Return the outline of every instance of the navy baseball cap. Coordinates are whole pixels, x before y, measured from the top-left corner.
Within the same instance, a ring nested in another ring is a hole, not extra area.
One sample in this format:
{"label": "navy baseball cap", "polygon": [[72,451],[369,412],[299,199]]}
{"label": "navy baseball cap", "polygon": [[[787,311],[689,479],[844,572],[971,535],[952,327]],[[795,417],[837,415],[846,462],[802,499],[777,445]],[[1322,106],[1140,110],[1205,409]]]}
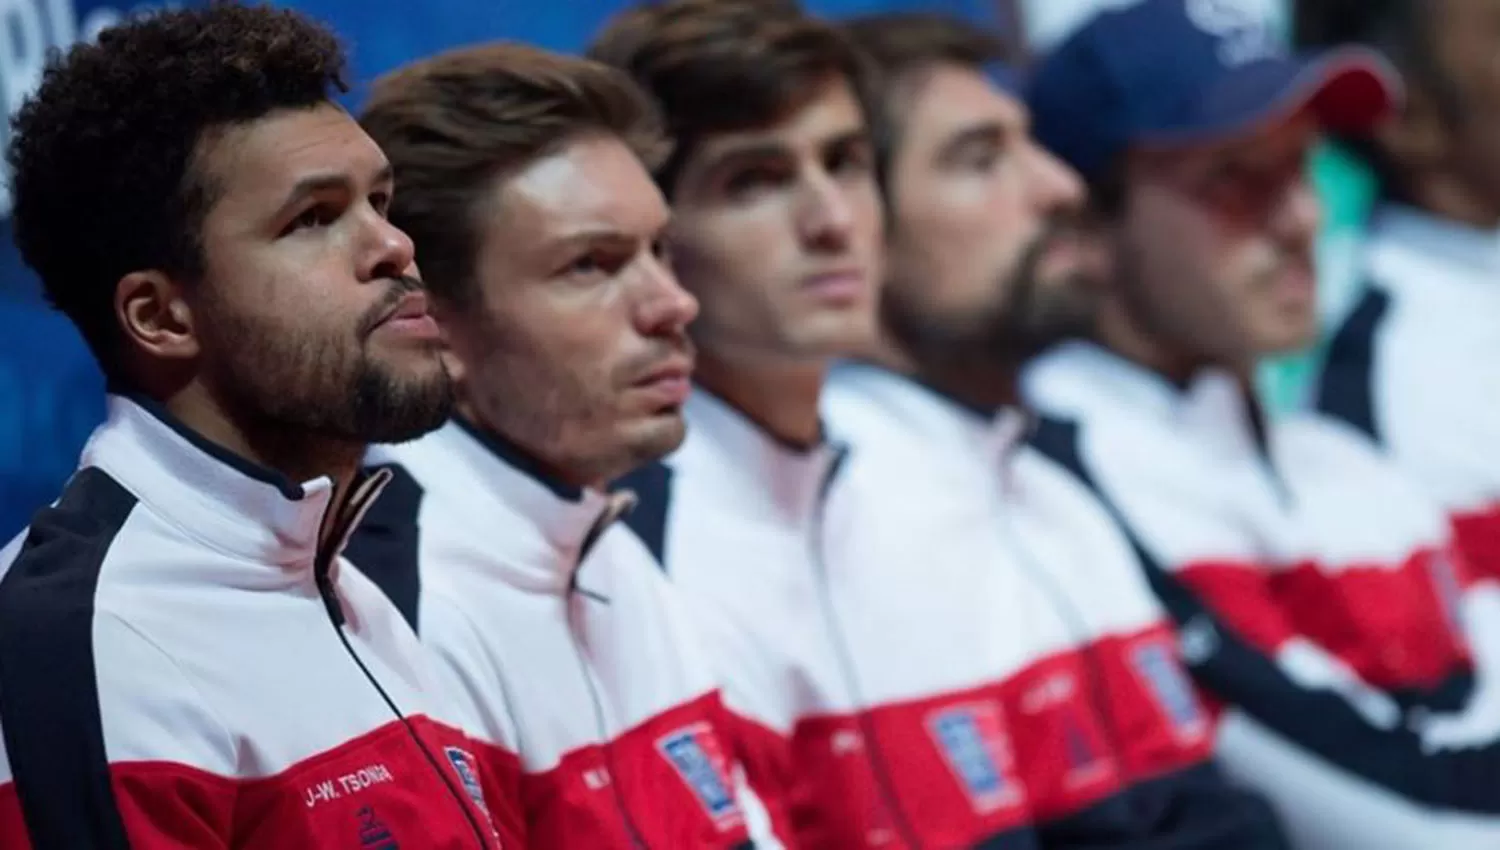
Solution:
{"label": "navy baseball cap", "polygon": [[1037,140],[1089,178],[1097,176],[1131,146],[1168,148],[1235,138],[1307,106],[1313,109],[1326,130],[1351,133],[1367,131],[1393,110],[1402,97],[1400,76],[1386,60],[1373,50],[1352,46],[1296,56],[1288,51],[1267,20],[1241,0],[1141,0],[1133,5],[1100,13],[1042,59],[1029,76],[1026,99],[1032,115],[1033,132]]}

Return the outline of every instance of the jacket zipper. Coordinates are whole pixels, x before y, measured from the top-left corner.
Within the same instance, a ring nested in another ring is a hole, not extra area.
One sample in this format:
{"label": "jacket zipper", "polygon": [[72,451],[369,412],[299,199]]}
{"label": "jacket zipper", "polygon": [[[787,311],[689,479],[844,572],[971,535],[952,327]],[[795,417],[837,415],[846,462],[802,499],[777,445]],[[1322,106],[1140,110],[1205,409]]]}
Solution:
{"label": "jacket zipper", "polygon": [[[621,774],[617,769],[613,742],[609,731],[604,704],[570,614],[569,619],[569,637],[586,686],[595,716],[596,731],[605,760],[605,768],[609,774],[609,783],[619,816],[633,847],[637,850],[649,850],[649,846],[634,819],[618,781]],[[635,505],[634,495],[626,492],[610,495],[610,501],[595,521],[583,539],[572,572],[569,594],[577,593],[587,600],[603,604],[610,604],[608,599],[578,587],[577,576],[584,560],[607,528]]]}
{"label": "jacket zipper", "polygon": [[381,469],[361,480],[341,507],[330,507],[335,512],[328,517],[334,523],[314,563],[315,583],[332,625],[345,651],[354,661],[364,676],[400,723],[458,805],[478,842],[477,846],[486,850],[495,844],[486,836],[466,799],[419,736],[411,723],[353,648],[344,629],[346,620],[331,577],[332,564],[365,513],[391,478],[390,470]]}
{"label": "jacket zipper", "polygon": [[1054,613],[1058,616],[1073,642],[1083,663],[1087,702],[1100,722],[1106,748],[1122,784],[1129,784],[1133,779],[1131,768],[1123,757],[1120,733],[1115,718],[1109,710],[1109,689],[1084,616],[1052,579],[1045,568],[1020,541],[1007,511],[1000,510],[999,521],[1004,533],[1000,535],[1000,548],[1010,552],[1025,574],[1051,602]]}
{"label": "jacket zipper", "polygon": [[824,553],[824,527],[826,503],[834,481],[848,454],[847,448],[839,447],[819,486],[808,540],[824,622],[845,687],[854,705],[854,711],[864,743],[867,764],[875,781],[882,802],[891,822],[910,850],[920,850],[923,846],[915,829],[902,807],[891,770],[878,738],[878,732],[860,688],[852,651],[843,633],[832,595],[831,582]]}

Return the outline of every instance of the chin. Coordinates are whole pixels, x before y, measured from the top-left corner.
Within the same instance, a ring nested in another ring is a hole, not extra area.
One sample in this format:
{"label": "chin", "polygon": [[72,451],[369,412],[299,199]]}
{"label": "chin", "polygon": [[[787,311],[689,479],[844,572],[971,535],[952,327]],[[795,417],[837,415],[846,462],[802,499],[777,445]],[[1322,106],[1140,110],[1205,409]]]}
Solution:
{"label": "chin", "polygon": [[1263,356],[1272,357],[1295,355],[1313,347],[1317,340],[1318,330],[1316,322],[1278,328],[1261,334],[1257,349]]}
{"label": "chin", "polygon": [[844,311],[838,314],[818,316],[815,322],[808,323],[792,342],[794,350],[803,356],[834,358],[860,355],[868,352],[878,342],[878,329],[874,314],[868,311]]}
{"label": "chin", "polygon": [[673,408],[650,416],[628,426],[622,436],[628,452],[637,466],[666,457],[678,449],[686,438],[686,424],[680,409]]}

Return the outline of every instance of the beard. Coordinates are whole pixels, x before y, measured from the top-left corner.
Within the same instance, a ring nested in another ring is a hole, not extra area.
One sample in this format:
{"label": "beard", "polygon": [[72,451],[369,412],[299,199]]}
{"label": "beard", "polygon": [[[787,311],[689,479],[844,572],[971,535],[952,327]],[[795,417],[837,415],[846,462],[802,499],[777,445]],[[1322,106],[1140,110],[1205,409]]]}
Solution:
{"label": "beard", "polygon": [[279,322],[253,321],[224,310],[218,322],[224,349],[232,354],[221,363],[218,385],[230,408],[265,432],[275,430],[352,443],[395,443],[413,439],[442,425],[453,411],[454,385],[441,359],[441,345],[432,343],[430,352],[409,355],[414,360],[430,357],[430,367],[399,369],[379,360],[370,349],[369,338],[382,317],[407,293],[422,286],[416,279],[403,278],[361,319],[352,336],[286,328]]}
{"label": "beard", "polygon": [[1040,275],[1041,265],[1055,241],[1072,236],[1072,224],[1056,220],[1026,246],[1020,259],[997,290],[1001,295],[982,307],[963,313],[936,314],[925,306],[918,286],[916,297],[898,295],[904,288],[890,288],[881,304],[884,321],[898,339],[913,349],[941,360],[976,357],[992,363],[1020,364],[1064,340],[1092,334],[1096,303],[1083,271],[1074,271],[1059,279],[1043,280]]}
{"label": "beard", "polygon": [[673,452],[684,440],[685,427],[680,410],[663,410],[654,415],[621,409],[622,389],[672,355],[693,355],[693,346],[684,333],[661,334],[649,349],[611,367],[592,360],[581,366],[570,362],[531,329],[509,324],[489,328],[484,337],[491,340],[475,363],[465,363],[463,398],[484,423],[533,455],[555,474],[574,483],[610,481]]}

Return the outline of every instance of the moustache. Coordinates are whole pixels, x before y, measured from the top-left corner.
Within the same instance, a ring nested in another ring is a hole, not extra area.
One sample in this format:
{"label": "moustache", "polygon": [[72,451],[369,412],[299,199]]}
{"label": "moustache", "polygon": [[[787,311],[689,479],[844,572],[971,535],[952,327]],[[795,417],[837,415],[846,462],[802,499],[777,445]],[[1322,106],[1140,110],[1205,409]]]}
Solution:
{"label": "moustache", "polygon": [[696,348],[690,337],[684,332],[678,331],[658,336],[657,341],[650,350],[632,358],[622,366],[619,376],[623,383],[631,384],[662,366],[665,362],[676,359],[685,359],[692,363],[696,363]]}
{"label": "moustache", "polygon": [[425,286],[420,279],[410,275],[402,275],[392,279],[392,286],[362,317],[357,328],[358,337],[363,338],[369,336],[390,314],[404,297],[412,292],[425,290]]}

